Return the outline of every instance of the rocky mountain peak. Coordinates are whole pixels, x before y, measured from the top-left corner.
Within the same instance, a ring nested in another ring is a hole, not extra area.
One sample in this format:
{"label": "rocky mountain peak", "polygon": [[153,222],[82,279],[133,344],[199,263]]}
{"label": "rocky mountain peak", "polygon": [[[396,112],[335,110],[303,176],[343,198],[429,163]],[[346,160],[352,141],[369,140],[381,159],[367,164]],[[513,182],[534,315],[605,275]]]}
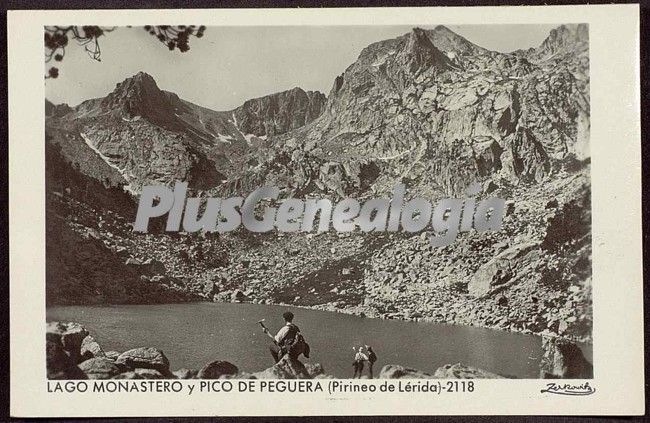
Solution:
{"label": "rocky mountain peak", "polygon": [[122,96],[145,95],[154,96],[158,95],[161,91],[152,76],[144,72],[140,71],[136,75],[132,76],[117,84],[113,92],[108,96]]}
{"label": "rocky mountain peak", "polygon": [[54,104],[47,99],[45,99],[45,116],[63,116],[68,113],[72,112],[72,108],[65,103],[57,105]]}
{"label": "rocky mountain peak", "polygon": [[233,111],[235,117],[240,130],[244,133],[260,136],[269,136],[281,134],[293,129],[301,127],[317,118],[323,111],[326,101],[325,95],[317,91],[306,91],[299,87],[295,87],[289,90],[276,93],[246,101],[243,105]]}
{"label": "rocky mountain peak", "polygon": [[148,117],[154,122],[161,123],[166,119],[173,109],[169,96],[160,89],[151,75],[141,71],[134,75],[117,84],[114,90],[106,97],[101,102],[100,107],[105,110],[119,111],[128,118],[132,118],[137,116]]}
{"label": "rocky mountain peak", "polygon": [[548,57],[563,51],[569,52],[581,47],[586,47],[588,43],[588,28],[587,24],[564,24],[550,31],[549,35],[537,49],[537,55],[541,57]]}
{"label": "rocky mountain peak", "polygon": [[432,30],[426,31],[428,36],[436,47],[448,55],[451,53],[464,55],[486,53],[487,50],[474,44],[458,34],[443,25],[438,25]]}
{"label": "rocky mountain peak", "polygon": [[434,66],[444,69],[452,67],[448,57],[436,47],[423,29],[416,27],[409,33],[404,51],[409,57],[407,60],[408,65],[411,72]]}
{"label": "rocky mountain peak", "polygon": [[156,85],[156,83],[153,77],[149,74],[143,71],[139,71],[138,73],[124,81],[134,81],[135,83],[144,84],[151,84]]}

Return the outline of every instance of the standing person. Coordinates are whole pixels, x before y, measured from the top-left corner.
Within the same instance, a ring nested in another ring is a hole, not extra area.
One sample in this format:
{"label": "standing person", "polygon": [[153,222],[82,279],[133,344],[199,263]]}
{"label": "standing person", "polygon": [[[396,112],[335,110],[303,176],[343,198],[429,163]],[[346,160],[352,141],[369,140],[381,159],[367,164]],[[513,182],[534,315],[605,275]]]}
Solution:
{"label": "standing person", "polygon": [[264,327],[264,331],[274,342],[269,348],[272,355],[276,363],[286,354],[289,353],[291,359],[297,359],[300,354],[304,353],[305,357],[309,356],[308,348],[303,338],[297,325],[293,324],[294,314],[287,310],[283,315],[285,325],[279,330],[275,336],[271,335],[268,329]]}
{"label": "standing person", "polygon": [[369,378],[373,380],[373,366],[374,364],[377,360],[377,356],[373,349],[370,346],[366,345],[366,349],[368,353],[368,364]]}
{"label": "standing person", "polygon": [[364,365],[364,361],[368,361],[368,357],[363,351],[363,347],[359,347],[357,351],[353,346],[353,350],[356,351],[353,363],[354,373],[353,378],[361,378],[363,370]]}

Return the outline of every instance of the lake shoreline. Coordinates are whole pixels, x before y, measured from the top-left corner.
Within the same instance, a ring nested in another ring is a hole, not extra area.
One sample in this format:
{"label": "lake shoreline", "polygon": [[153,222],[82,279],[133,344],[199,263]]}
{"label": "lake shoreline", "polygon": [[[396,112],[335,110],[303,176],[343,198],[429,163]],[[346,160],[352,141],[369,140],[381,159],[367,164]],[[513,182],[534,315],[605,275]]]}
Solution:
{"label": "lake shoreline", "polygon": [[492,325],[484,325],[479,322],[467,324],[454,321],[450,321],[438,320],[433,317],[428,316],[416,317],[410,317],[399,314],[387,317],[375,312],[375,310],[369,307],[359,306],[340,308],[317,305],[311,306],[295,305],[280,303],[279,304],[273,303],[273,305],[284,306],[288,306],[307,309],[333,312],[353,315],[361,317],[385,320],[395,320],[413,322],[421,322],[454,326],[473,327],[498,331],[508,333],[513,333],[543,337],[548,336],[565,338],[575,342],[592,345],[592,338],[578,337],[571,335],[560,335],[549,330],[539,332],[535,332],[528,329],[516,329],[504,328]]}
{"label": "lake shoreline", "polygon": [[594,341],[589,337],[580,337],[567,334],[560,335],[547,329],[545,331],[537,332],[527,329],[505,328],[494,325],[483,325],[480,321],[467,323],[463,323],[455,321],[440,320],[430,316],[414,317],[405,316],[404,314],[396,313],[387,315],[378,312],[371,307],[361,305],[341,307],[338,307],[331,304],[300,305],[281,302],[277,303],[273,302],[233,301],[212,301],[199,299],[190,301],[140,303],[106,303],[88,304],[84,303],[76,304],[48,304],[46,308],[73,306],[110,306],[135,305],[191,304],[209,303],[228,304],[232,303],[245,304],[254,304],[284,307],[291,307],[309,310],[314,310],[351,315],[359,317],[384,320],[389,321],[394,320],[398,321],[427,323],[449,325],[449,326],[472,327],[492,330],[507,333],[512,333],[535,336],[540,338],[547,337],[560,337],[581,344],[592,346]]}
{"label": "lake shoreline", "polygon": [[197,369],[214,359],[230,362],[249,371],[262,370],[273,363],[268,350],[270,341],[262,332],[257,321],[265,319],[269,328],[274,333],[282,323],[281,314],[288,308],[295,313],[298,322],[313,350],[308,361],[321,364],[330,374],[340,378],[351,377],[352,347],[369,344],[377,351],[379,358],[376,370],[388,365],[399,365],[405,368],[419,369],[423,373],[433,374],[442,367],[460,364],[502,376],[518,378],[539,378],[545,362],[556,362],[555,357],[563,352],[556,344],[569,345],[586,363],[591,361],[591,348],[578,345],[562,338],[533,336],[525,334],[459,325],[451,325],[424,321],[414,322],[401,319],[385,319],[367,318],[349,313],[336,312],[284,305],[217,303],[204,301],[184,304],[66,306],[47,308],[47,322],[74,322],[87,328],[106,350],[121,352],[140,347],[153,347],[162,350],[178,368]]}

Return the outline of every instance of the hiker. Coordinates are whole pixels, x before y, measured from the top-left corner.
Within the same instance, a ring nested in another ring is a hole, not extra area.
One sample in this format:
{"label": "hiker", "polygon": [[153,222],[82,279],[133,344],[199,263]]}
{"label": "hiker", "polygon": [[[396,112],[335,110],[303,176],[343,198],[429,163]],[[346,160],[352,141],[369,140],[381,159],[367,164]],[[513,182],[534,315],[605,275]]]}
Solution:
{"label": "hiker", "polygon": [[368,361],[368,357],[363,351],[363,347],[359,347],[357,351],[353,346],[353,350],[356,351],[353,363],[354,373],[353,378],[361,378],[363,370],[364,365],[364,361]]}
{"label": "hiker", "polygon": [[301,353],[307,358],[309,358],[310,349],[301,333],[299,328],[292,322],[294,318],[294,314],[287,310],[283,315],[285,324],[274,337],[264,325],[263,328],[264,332],[275,342],[269,348],[272,355],[276,363],[287,353],[291,359],[297,359]]}
{"label": "hiker", "polygon": [[377,356],[376,354],[370,346],[366,345],[366,349],[368,357],[368,363],[369,379],[373,379],[373,366],[374,364],[377,360]]}

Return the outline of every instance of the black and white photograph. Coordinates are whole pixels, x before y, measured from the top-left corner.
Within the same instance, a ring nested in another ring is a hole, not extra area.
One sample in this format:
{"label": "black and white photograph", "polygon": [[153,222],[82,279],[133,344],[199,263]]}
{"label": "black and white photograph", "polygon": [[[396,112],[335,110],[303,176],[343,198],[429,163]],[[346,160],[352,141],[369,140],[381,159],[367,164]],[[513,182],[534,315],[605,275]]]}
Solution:
{"label": "black and white photograph", "polygon": [[591,160],[590,149],[590,25],[559,21],[553,24],[302,26],[44,26],[46,236],[45,240],[46,362],[48,379],[592,379],[593,371]]}

